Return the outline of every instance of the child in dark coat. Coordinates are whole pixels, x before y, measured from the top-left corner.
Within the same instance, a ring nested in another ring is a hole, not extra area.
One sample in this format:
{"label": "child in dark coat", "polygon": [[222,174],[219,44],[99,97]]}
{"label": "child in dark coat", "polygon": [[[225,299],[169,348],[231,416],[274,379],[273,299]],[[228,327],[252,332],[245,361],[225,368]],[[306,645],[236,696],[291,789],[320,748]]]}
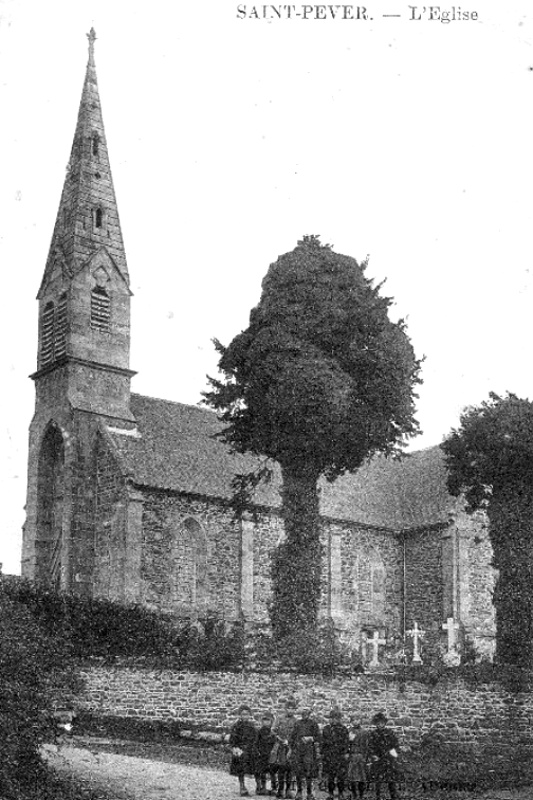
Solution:
{"label": "child in dark coat", "polygon": [[296,800],[302,800],[303,780],[305,780],[308,800],[312,798],[312,792],[313,778],[317,776],[320,751],[320,730],[315,720],[311,719],[311,712],[309,708],[301,710],[301,719],[297,721],[292,731],[290,742],[290,747],[292,752],[291,761],[295,773],[297,788]]}
{"label": "child in dark coat", "polygon": [[253,749],[256,738],[257,731],[255,726],[251,719],[251,710],[248,706],[244,705],[239,708],[239,718],[231,729],[229,742],[232,752],[232,757],[230,765],[230,774],[237,776],[239,781],[240,796],[250,796],[245,784],[245,775],[249,775],[253,774]]}
{"label": "child in dark coat", "polygon": [[271,762],[271,756],[274,746],[277,741],[277,737],[272,731],[273,715],[268,712],[262,715],[261,722],[261,726],[257,732],[253,750],[253,761],[256,784],[256,795],[264,795],[268,794],[266,787],[267,774],[270,774],[271,788],[271,793],[275,792],[277,787],[276,782],[276,772],[275,768]]}
{"label": "child in dark coat", "polygon": [[396,784],[400,776],[397,764],[399,744],[396,734],[390,729],[386,727],[387,719],[384,713],[380,712],[371,719],[376,728],[370,734],[368,740],[368,754],[370,762],[369,776],[371,781],[375,782],[376,790],[376,800],[381,800],[381,784],[385,781],[388,785],[391,800],[396,800],[397,796]]}
{"label": "child in dark coat", "polygon": [[349,750],[349,733],[347,728],[342,722],[342,715],[339,709],[333,709],[330,714],[330,723],[325,725],[322,731],[322,757],[323,773],[327,778],[328,800],[332,800],[336,785],[338,790],[339,800],[343,797],[345,785]]}
{"label": "child in dark coat", "polygon": [[360,800],[364,797],[367,781],[367,772],[366,768],[368,745],[368,736],[361,726],[356,720],[352,720],[349,727],[349,737],[350,745],[347,776],[347,780],[352,796],[353,800],[356,800],[357,796]]}
{"label": "child in dark coat", "polygon": [[286,702],[286,711],[284,715],[277,719],[274,728],[277,740],[271,757],[271,761],[277,773],[277,798],[284,798],[287,800],[291,800],[292,766],[291,762],[290,741],[293,730],[297,722],[295,714],[296,706],[296,702],[293,698],[289,698]]}

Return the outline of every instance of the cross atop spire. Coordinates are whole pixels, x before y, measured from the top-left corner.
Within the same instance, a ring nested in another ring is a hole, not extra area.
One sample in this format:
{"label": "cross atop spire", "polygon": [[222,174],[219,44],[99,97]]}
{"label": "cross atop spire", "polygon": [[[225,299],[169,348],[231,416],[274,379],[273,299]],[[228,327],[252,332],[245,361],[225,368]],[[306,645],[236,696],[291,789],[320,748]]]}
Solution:
{"label": "cross atop spire", "polygon": [[97,37],[93,26],[90,31],[87,35],[86,33],[89,43],[89,65],[93,66],[95,65],[94,58],[94,43]]}

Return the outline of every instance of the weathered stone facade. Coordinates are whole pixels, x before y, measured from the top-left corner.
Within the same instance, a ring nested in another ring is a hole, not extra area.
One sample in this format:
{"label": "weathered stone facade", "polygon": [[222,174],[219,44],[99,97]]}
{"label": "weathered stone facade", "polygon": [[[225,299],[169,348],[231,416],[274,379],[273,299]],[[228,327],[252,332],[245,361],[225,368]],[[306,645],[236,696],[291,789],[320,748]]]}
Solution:
{"label": "weathered stone facade", "polygon": [[236,620],[240,611],[240,572],[239,555],[241,536],[241,525],[234,520],[231,511],[219,503],[183,496],[174,497],[152,491],[145,494],[143,513],[143,550],[141,562],[141,600],[148,606],[188,616],[204,616],[206,611],[214,611],[223,619]]}
{"label": "weathered stone facade", "polygon": [[445,582],[444,562],[448,529],[444,531],[428,529],[414,532],[404,537],[406,573],[406,584],[405,601],[406,617],[405,622],[406,630],[411,630],[416,621],[424,632],[423,649],[434,653],[441,641],[441,621],[447,618],[445,607],[445,593],[450,591],[450,578]]}
{"label": "weathered stone facade", "polygon": [[[27,506],[22,565],[23,576],[46,581],[61,589],[123,602],[138,602],[181,617],[199,619],[210,611],[229,621],[266,622],[271,591],[270,556],[283,536],[279,469],[270,484],[256,489],[253,514],[235,520],[230,505],[232,477],[257,465],[252,457],[233,455],[216,436],[221,426],[212,411],[130,394],[129,338],[131,294],[91,49],[70,161],[39,296],[39,339],[35,413],[30,429]],[[447,638],[441,625],[450,617],[482,652],[490,652],[494,625],[491,597],[490,547],[482,520],[467,518],[445,490],[446,473],[439,448],[414,454],[398,463],[376,458],[356,473],[319,486],[323,552],[322,613],[331,617],[346,640],[365,651],[367,640],[375,634],[391,650],[402,651],[406,630],[416,622],[425,632],[425,652],[443,650]]]}
{"label": "weathered stone facade", "polygon": [[127,493],[124,478],[121,474],[115,459],[107,446],[102,436],[98,435],[95,443],[94,484],[94,506],[93,510],[94,528],[94,558],[92,567],[93,577],[93,590],[95,595],[119,601],[125,600],[125,576],[126,544],[124,533],[126,526]]}
{"label": "weathered stone facade", "polygon": [[458,562],[459,604],[457,618],[461,620],[473,646],[480,655],[489,657],[493,654],[495,646],[495,610],[492,602],[496,573],[492,566],[492,548],[489,538],[487,520],[483,514],[479,513],[472,517],[460,512],[455,520],[459,533]]}

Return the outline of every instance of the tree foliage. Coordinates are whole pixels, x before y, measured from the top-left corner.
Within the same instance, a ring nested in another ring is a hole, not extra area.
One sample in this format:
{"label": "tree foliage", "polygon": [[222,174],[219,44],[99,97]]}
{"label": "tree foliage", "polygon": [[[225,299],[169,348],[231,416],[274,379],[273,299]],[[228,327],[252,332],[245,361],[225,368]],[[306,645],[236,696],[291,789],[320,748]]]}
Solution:
{"label": "tree foliage", "polygon": [[346,470],[356,470],[373,452],[393,452],[405,437],[419,432],[414,416],[414,386],[419,380],[419,366],[402,321],[393,324],[387,315],[392,299],[380,295],[380,288],[365,276],[366,263],[359,265],[355,259],[335,253],[329,245],[321,245],[317,236],[304,237],[293,251],[278,258],[263,280],[261,302],[251,311],[249,327],[235,338],[227,348],[216,341],[223,381],[210,379],[213,390],[205,394],[207,402],[220,412],[228,426],[223,437],[239,451],[265,455],[294,468],[335,477]]}
{"label": "tree foliage", "polygon": [[226,347],[215,340],[223,380],[210,379],[212,389],[204,395],[207,403],[217,410],[227,425],[221,436],[237,451],[266,456],[280,463],[284,485],[283,504],[286,538],[275,558],[273,624],[281,638],[295,626],[315,627],[320,593],[320,559],[317,482],[322,474],[331,480],[347,470],[353,471],[376,452],[392,453],[398,450],[405,438],[419,432],[414,416],[414,387],[419,381],[420,363],[415,356],[403,322],[393,323],[387,314],[392,301],[365,275],[366,263],[358,264],[355,259],[335,253],[329,245],[322,245],[317,236],[305,236],[293,251],[278,258],[264,277],[260,302],[251,312],[249,326]]}
{"label": "tree foliage", "polygon": [[533,666],[533,403],[509,393],[503,398],[492,392],[487,400],[478,407],[467,408],[461,417],[459,429],[453,431],[443,444],[449,471],[448,488],[453,495],[464,493],[469,511],[486,510],[489,522],[489,530],[493,551],[493,562],[498,571],[493,601],[495,606],[497,630],[497,657],[499,662],[529,668]]}
{"label": "tree foliage", "polygon": [[27,798],[40,796],[40,787],[48,785],[47,773],[39,755],[42,742],[54,738],[56,725],[53,713],[54,702],[62,693],[67,695],[77,688],[76,673],[64,642],[45,633],[25,606],[12,600],[0,588],[0,797],[5,798]]}
{"label": "tree foliage", "polygon": [[210,670],[241,667],[244,656],[243,630],[237,622],[228,630],[226,624],[210,611],[196,624],[177,619],[173,615],[134,604],[127,605],[101,598],[88,598],[68,593],[51,591],[48,587],[20,579],[4,580],[3,595],[24,608],[46,636],[62,643],[62,651],[68,652],[69,658],[77,662],[93,658],[99,658],[109,662],[120,660],[132,660],[162,666]]}

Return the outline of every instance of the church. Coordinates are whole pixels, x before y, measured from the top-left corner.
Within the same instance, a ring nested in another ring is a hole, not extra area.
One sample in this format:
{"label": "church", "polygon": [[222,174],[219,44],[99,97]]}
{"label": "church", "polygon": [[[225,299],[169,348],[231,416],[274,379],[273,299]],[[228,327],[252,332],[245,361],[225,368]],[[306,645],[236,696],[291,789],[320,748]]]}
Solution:
{"label": "church", "polygon": [[[104,128],[94,60],[94,30],[90,30],[88,62],[71,154],[39,293],[39,335],[37,368],[33,375],[37,400],[30,428],[26,519],[23,532],[22,575],[57,589],[157,609],[187,619],[201,620],[209,611],[229,623],[239,620],[251,625],[267,622],[270,591],[270,555],[283,536],[279,479],[256,489],[253,513],[236,519],[230,504],[232,477],[253,468],[254,458],[234,455],[214,436],[221,426],[214,411],[132,393],[133,375],[129,362],[131,289]],[[321,486],[321,533],[324,551],[322,613],[367,659],[381,659],[387,649],[412,648],[413,629],[423,630],[422,648],[445,651],[466,640],[481,655],[492,653],[494,641],[493,574],[490,543],[483,517],[465,515],[461,502],[447,494],[445,464],[439,446],[410,454],[398,461],[377,457],[358,471]]]}

